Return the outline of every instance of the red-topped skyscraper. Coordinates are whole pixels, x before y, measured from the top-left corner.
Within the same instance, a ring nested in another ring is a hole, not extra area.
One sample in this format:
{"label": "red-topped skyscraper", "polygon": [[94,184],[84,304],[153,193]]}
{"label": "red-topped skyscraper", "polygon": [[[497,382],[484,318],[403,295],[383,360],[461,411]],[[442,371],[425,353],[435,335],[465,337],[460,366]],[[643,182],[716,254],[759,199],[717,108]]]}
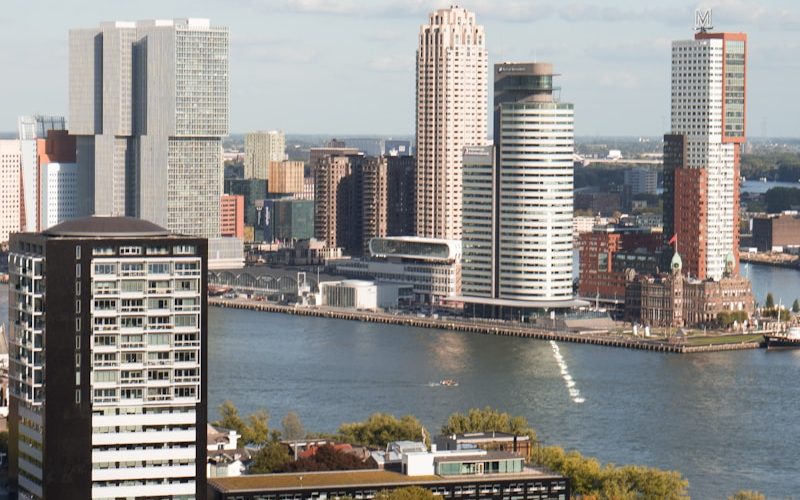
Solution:
{"label": "red-topped skyscraper", "polygon": [[738,272],[740,150],[745,138],[746,40],[746,33],[710,33],[710,11],[698,13],[695,39],[674,41],[672,45],[671,132],[664,137],[664,228],[665,242],[676,236],[676,244],[683,261],[683,271],[694,278],[719,280],[727,272]]}

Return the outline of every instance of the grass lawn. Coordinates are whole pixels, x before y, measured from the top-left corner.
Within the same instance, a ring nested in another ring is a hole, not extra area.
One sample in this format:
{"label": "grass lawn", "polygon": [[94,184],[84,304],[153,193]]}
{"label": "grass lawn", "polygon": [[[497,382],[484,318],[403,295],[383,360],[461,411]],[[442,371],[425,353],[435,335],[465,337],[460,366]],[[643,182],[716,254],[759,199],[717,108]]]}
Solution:
{"label": "grass lawn", "polygon": [[761,334],[732,334],[734,335],[711,336],[691,337],[686,340],[686,345],[693,346],[711,345],[750,342],[758,342],[762,341],[763,337]]}

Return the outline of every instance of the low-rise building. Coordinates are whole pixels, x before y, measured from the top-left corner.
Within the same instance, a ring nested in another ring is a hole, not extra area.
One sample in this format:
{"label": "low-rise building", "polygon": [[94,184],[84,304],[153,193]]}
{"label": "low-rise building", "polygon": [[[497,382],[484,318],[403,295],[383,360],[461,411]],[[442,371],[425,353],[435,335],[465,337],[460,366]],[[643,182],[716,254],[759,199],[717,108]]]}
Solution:
{"label": "low-rise building", "polygon": [[344,260],[331,262],[331,267],[339,274],[358,279],[371,279],[381,282],[407,284],[413,287],[414,303],[429,304],[441,304],[446,298],[458,296],[461,290],[461,241],[452,240],[406,236],[404,237],[393,237],[373,238],[369,243],[370,258]]}
{"label": "low-rise building", "polygon": [[320,300],[320,305],[332,307],[365,310],[369,310],[397,308],[400,302],[408,302],[412,293],[411,286],[388,283],[377,283],[373,281],[359,280],[342,280],[342,281],[319,282]]}
{"label": "low-rise building", "polygon": [[291,499],[298,500],[347,497],[373,499],[379,491],[415,486],[430,490],[435,495],[442,498],[477,498],[495,500],[515,498],[521,500],[568,500],[570,496],[569,480],[545,469],[526,465],[523,458],[513,453],[481,450],[455,450],[439,451],[435,449],[431,451],[423,450],[402,452],[400,472],[384,469],[269,474],[224,478],[208,478],[208,500],[222,500]]}
{"label": "low-rise building", "polygon": [[477,432],[460,434],[444,435],[437,435],[434,440],[438,450],[473,450],[477,449],[492,450],[514,453],[522,457],[529,457],[532,450],[532,444],[529,435],[519,435],[508,433],[491,431],[493,432]]}
{"label": "low-rise building", "polygon": [[752,244],[757,247],[759,251],[782,251],[787,247],[800,246],[800,214],[796,211],[786,211],[780,214],[774,215],[759,216],[752,219]]}

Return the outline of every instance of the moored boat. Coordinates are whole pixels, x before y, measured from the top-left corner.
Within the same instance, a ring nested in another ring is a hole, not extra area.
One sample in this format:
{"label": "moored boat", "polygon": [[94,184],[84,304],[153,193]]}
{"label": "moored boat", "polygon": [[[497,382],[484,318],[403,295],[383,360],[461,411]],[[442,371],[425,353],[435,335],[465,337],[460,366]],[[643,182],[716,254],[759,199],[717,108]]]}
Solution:
{"label": "moored boat", "polygon": [[800,348],[800,327],[792,327],[785,333],[765,334],[764,338],[768,349]]}

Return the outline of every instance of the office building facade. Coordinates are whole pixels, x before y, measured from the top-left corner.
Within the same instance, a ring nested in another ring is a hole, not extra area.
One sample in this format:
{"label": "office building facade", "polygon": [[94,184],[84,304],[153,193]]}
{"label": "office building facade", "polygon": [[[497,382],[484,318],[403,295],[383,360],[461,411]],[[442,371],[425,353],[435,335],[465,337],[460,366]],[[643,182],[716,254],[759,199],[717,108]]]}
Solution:
{"label": "office building facade", "polygon": [[494,157],[490,148],[465,148],[464,185],[464,271],[463,288],[466,300],[492,307],[544,308],[573,306],[572,280],[573,172],[574,113],[572,104],[560,102],[557,97],[558,88],[553,86],[553,69],[549,63],[503,63],[495,66],[494,110],[495,114]]}
{"label": "office building facade", "polygon": [[740,150],[745,139],[746,33],[711,33],[701,29],[693,39],[672,42],[671,132],[665,135],[664,156],[664,237],[668,242],[674,235],[683,260],[683,271],[688,275],[702,280],[708,277],[717,280],[723,276],[727,262],[732,258],[738,272]]}
{"label": "office building facade", "polygon": [[94,217],[66,221],[42,233],[21,233],[12,237],[9,260],[10,373],[11,391],[9,427],[10,476],[25,498],[205,498],[207,342],[207,240],[175,235],[150,222],[132,218]]}
{"label": "office building facade", "polygon": [[249,133],[245,136],[244,178],[248,179],[269,179],[270,167],[270,162],[280,162],[286,160],[285,143],[285,132],[272,130],[274,131],[261,131]]}
{"label": "office building facade", "polygon": [[177,232],[211,238],[219,237],[222,155],[221,138],[228,134],[229,89],[228,82],[229,38],[227,28],[212,27],[204,18],[104,23],[98,28],[70,30],[70,133],[77,136],[78,164],[81,171],[93,172],[93,214],[128,215],[151,220]]}
{"label": "office building facade", "polygon": [[477,24],[475,14],[457,6],[430,13],[428,22],[420,27],[416,63],[416,193],[416,235],[423,237],[460,239],[462,224],[462,178],[461,173],[463,147],[474,145],[485,145],[487,138],[487,85],[488,57],[483,26]]}
{"label": "office building facade", "polygon": [[10,234],[20,231],[23,219],[21,210],[22,202],[22,165],[20,145],[20,140],[0,140],[0,243],[8,242]]}
{"label": "office building facade", "polygon": [[221,199],[221,221],[220,225],[221,229],[221,236],[224,238],[233,238],[244,239],[244,208],[245,204],[243,195],[230,195],[224,194]]}
{"label": "office building facade", "polygon": [[304,162],[300,161],[271,161],[269,164],[269,172],[267,185],[269,194],[284,194],[297,195],[303,193],[304,183]]}

